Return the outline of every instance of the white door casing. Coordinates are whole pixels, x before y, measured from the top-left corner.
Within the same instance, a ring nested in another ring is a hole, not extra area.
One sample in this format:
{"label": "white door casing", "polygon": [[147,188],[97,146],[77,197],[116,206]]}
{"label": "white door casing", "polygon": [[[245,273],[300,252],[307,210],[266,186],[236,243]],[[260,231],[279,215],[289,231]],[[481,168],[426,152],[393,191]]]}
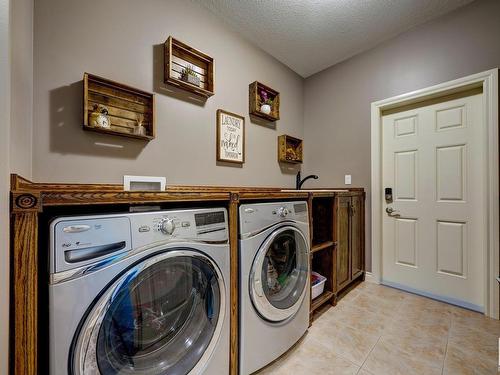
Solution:
{"label": "white door casing", "polygon": [[[382,251],[385,245],[383,241],[383,223],[386,218],[383,184],[383,126],[383,113],[398,108],[416,103],[474,89],[482,88],[483,96],[481,110],[484,127],[482,141],[484,175],[484,181],[471,181],[483,186],[484,202],[482,217],[484,222],[482,239],[484,243],[483,266],[481,271],[484,294],[483,303],[486,315],[497,318],[499,314],[499,291],[496,279],[499,272],[499,227],[498,148],[498,68],[395,97],[372,103],[371,117],[372,189],[371,193],[372,203],[372,279],[380,283],[385,270],[382,260]],[[446,219],[434,222],[430,232],[435,234],[435,249],[440,245],[441,249],[452,248],[470,243],[470,227],[464,226],[463,221]],[[472,191],[462,184],[463,191],[457,190],[457,181],[451,178],[448,167],[444,174],[435,175],[435,185],[432,193],[437,198],[439,182],[439,193],[446,198],[453,198],[451,206],[459,201],[460,194],[467,195]],[[438,268],[443,269],[436,277],[454,277],[458,279],[465,268],[464,257],[460,258],[462,262],[458,262],[457,251],[450,253],[442,250],[439,267],[437,257],[434,257],[434,267],[436,274]],[[463,160],[465,150],[460,143],[451,144],[447,147],[435,150],[434,155],[441,165],[453,166],[457,169],[465,164],[465,173],[474,173],[467,169],[467,161]],[[403,206],[399,206],[402,215],[398,223],[400,231],[399,238],[408,237],[407,243],[411,243],[413,233],[419,234],[419,224],[411,214],[401,211]],[[419,168],[418,159],[413,163],[415,149],[409,149],[397,156],[402,168]],[[405,247],[399,253],[401,264],[419,262],[418,252],[413,256],[410,247]],[[399,122],[399,136],[404,137],[405,133],[412,132],[413,124],[412,120]],[[439,122],[443,123],[457,117],[458,111],[444,112],[440,113]],[[409,195],[413,192],[410,186],[405,186],[406,190],[400,190],[399,200],[408,207],[411,201],[404,201],[403,195]],[[446,132],[446,125],[442,125],[440,131]],[[435,297],[434,292],[423,293]],[[439,229],[441,234],[438,242],[437,233]],[[407,269],[411,268],[411,264],[405,264]],[[419,194],[417,185],[414,194]],[[467,264],[467,273],[472,265]],[[430,194],[426,189],[424,194]],[[425,157],[432,158],[432,154]],[[467,214],[474,215],[474,211]]]}
{"label": "white door casing", "polygon": [[383,215],[382,282],[425,293],[479,311],[484,311],[484,290],[483,275],[487,233],[485,229],[486,195],[485,185],[486,163],[486,153],[483,145],[485,131],[482,113],[482,95],[474,92],[472,96],[451,100],[385,115],[382,120],[382,186],[393,188],[393,203],[383,203],[382,207],[395,209],[394,215]]}

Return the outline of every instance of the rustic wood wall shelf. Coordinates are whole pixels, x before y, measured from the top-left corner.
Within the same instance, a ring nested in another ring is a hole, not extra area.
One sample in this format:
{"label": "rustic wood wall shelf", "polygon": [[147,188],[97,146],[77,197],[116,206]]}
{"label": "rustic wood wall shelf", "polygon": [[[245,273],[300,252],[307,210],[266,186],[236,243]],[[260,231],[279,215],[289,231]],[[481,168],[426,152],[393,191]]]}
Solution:
{"label": "rustic wood wall shelf", "polygon": [[[155,126],[155,105],[154,94],[144,91],[104,78],[86,72],[83,79],[84,85],[84,110],[83,129],[108,134],[129,137],[148,141],[154,139],[156,131]],[[103,105],[109,110],[110,128],[105,128],[92,126],[90,119],[90,115],[94,110],[94,105]],[[139,130],[138,121],[142,122],[143,130]]]}
{"label": "rustic wood wall shelf", "polygon": [[[195,94],[196,95],[207,98],[214,95],[214,59],[208,55],[170,36],[165,43],[164,52],[165,50],[164,69],[164,82]],[[191,68],[194,81],[183,75],[183,71],[187,68]],[[195,83],[199,80],[199,86]]]}
{"label": "rustic wood wall shelf", "polygon": [[[279,109],[280,105],[280,96],[279,92],[257,81],[255,81],[249,85],[249,110],[250,114],[264,119],[272,122],[276,121],[280,119],[280,113]],[[265,103],[263,103],[261,93],[263,90],[271,101],[272,101],[271,112],[268,114],[261,111],[261,105]]]}
{"label": "rustic wood wall shelf", "polygon": [[292,137],[288,135],[280,135],[278,138],[278,161],[280,162],[291,163],[295,164],[303,162],[303,141],[300,139]]}

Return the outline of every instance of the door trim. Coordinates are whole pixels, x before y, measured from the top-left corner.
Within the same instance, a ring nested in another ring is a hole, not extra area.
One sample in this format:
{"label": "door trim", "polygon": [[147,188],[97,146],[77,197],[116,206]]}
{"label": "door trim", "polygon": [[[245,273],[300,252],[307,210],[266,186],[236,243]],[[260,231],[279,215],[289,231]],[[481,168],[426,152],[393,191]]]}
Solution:
{"label": "door trim", "polygon": [[485,181],[487,206],[485,217],[487,224],[487,250],[484,276],[485,296],[485,315],[499,319],[499,286],[496,278],[499,274],[499,227],[500,223],[499,214],[499,147],[498,143],[499,113],[499,69],[493,69],[487,71],[437,85],[371,103],[371,203],[372,275],[377,282],[381,282],[382,272],[382,203],[383,197],[382,174],[382,112],[396,108],[465,91],[470,89],[482,87],[484,98],[483,112],[486,125],[487,137],[484,141],[484,145],[487,150],[487,181]]}

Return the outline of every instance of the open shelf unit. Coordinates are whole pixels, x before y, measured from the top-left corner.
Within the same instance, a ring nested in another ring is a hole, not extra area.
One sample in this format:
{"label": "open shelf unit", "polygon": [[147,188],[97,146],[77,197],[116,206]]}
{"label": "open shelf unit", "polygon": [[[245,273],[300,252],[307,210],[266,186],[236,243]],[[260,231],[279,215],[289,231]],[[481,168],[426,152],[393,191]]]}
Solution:
{"label": "open shelf unit", "polygon": [[324,291],[323,293],[312,301],[311,308],[311,312],[313,312],[330,300],[334,297],[334,293],[330,291]]}
{"label": "open shelf unit", "polygon": [[[214,59],[210,56],[170,36],[165,43],[164,49],[165,53],[164,64],[164,82],[190,92],[198,96],[206,98],[214,95]],[[193,79],[192,81],[185,73],[188,68]]]}
{"label": "open shelf unit", "polygon": [[[249,110],[250,114],[272,122],[276,121],[280,119],[280,114],[279,110],[280,104],[280,96],[279,92],[262,83],[255,81],[249,85]],[[268,98],[272,100],[271,111],[269,114],[265,113],[261,111],[262,100],[261,96],[261,92],[265,92]]]}
{"label": "open shelf unit", "polygon": [[302,139],[296,138],[285,134],[278,136],[278,161],[282,162],[295,164],[303,162],[303,143]]}
{"label": "open shelf unit", "polygon": [[[84,86],[84,96],[83,126],[84,130],[89,130],[107,134],[129,137],[148,141],[155,138],[155,109],[154,94],[120,83],[85,72],[83,80]],[[96,105],[103,106],[107,109],[110,127],[106,128],[91,125],[90,116]],[[142,121],[143,131],[138,133],[138,121]]]}
{"label": "open shelf unit", "polygon": [[336,300],[335,296],[334,265],[335,249],[336,245],[333,238],[333,220],[334,196],[327,196],[317,197],[311,196],[309,201],[311,220],[311,270],[320,274],[326,278],[324,289],[321,295],[311,301],[310,319],[312,322],[315,311],[328,303],[335,306]]}
{"label": "open shelf unit", "polygon": [[332,241],[328,241],[312,246],[311,251],[312,255],[313,254],[322,250],[328,249],[333,246],[334,246],[334,242]]}

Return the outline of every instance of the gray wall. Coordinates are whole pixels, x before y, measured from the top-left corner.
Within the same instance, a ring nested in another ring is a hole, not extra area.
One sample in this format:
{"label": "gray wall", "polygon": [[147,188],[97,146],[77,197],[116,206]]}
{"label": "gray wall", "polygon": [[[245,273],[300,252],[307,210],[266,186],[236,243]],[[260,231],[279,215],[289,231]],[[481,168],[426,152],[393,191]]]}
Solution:
{"label": "gray wall", "polygon": [[[36,181],[91,182],[121,182],[123,174],[167,176],[167,183],[185,184],[274,185],[292,186],[294,182],[293,171],[281,170],[277,160],[277,136],[283,133],[303,137],[303,79],[283,65],[233,32],[206,10],[190,1],[176,0],[106,0],[51,0],[35,2],[34,33],[34,84],[33,177]],[[82,76],[85,71],[157,93],[157,138],[147,144],[133,140],[82,131]],[[204,104],[195,104],[166,89],[163,83],[163,45],[169,34],[213,56],[216,61],[215,95]],[[215,117],[218,107],[246,117],[246,162],[242,168],[217,165],[215,153]],[[281,119],[275,128],[251,123],[248,116],[248,84],[256,80],[262,81],[281,92]]]}
{"label": "gray wall", "polygon": [[10,5],[10,0],[0,0],[0,240],[0,349],[0,374],[8,374],[8,344],[9,314],[9,194],[10,150],[9,146],[10,128],[10,45],[9,23]]}
{"label": "gray wall", "polygon": [[11,36],[12,40],[11,47],[11,128],[10,135],[11,171],[27,178],[32,178],[32,156],[33,98],[33,12],[34,0],[16,0],[11,2]]}
{"label": "gray wall", "polygon": [[[305,172],[319,174],[321,186],[344,186],[344,174],[352,174],[354,186],[366,187],[369,198],[370,190],[370,106],[372,102],[494,68],[500,67],[500,0],[478,0],[469,5],[414,29],[373,49],[332,67],[305,80],[304,105]],[[370,213],[370,201],[368,197],[367,214],[367,263],[371,270]]]}

